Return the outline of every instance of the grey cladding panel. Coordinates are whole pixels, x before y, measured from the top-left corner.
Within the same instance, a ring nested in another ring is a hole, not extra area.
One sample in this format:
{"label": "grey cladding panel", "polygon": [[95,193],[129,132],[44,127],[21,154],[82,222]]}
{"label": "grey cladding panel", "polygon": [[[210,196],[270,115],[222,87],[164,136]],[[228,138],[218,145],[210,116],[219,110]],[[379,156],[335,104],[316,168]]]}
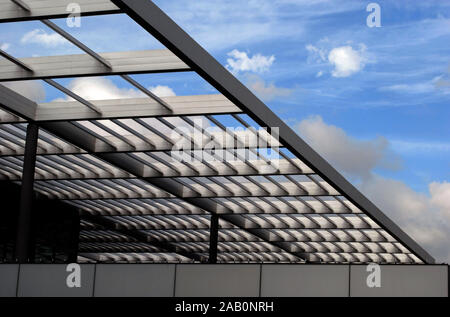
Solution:
{"label": "grey cladding panel", "polygon": [[124,296],[147,297],[168,297],[173,296],[173,292],[175,272],[175,265],[165,264],[99,264],[96,269],[95,296]]}
{"label": "grey cladding panel", "polygon": [[209,265],[205,264],[201,265],[193,265],[187,264],[185,265],[177,265],[176,286],[175,296],[181,296],[196,297],[200,296],[209,297],[255,297],[259,295],[259,285],[260,265],[237,265]]}
{"label": "grey cladding panel", "polygon": [[321,265],[271,265],[269,264],[262,267],[261,284],[261,296],[272,296],[277,297],[290,296],[294,297],[323,296],[333,297],[348,296],[348,283],[349,269],[348,265],[331,265],[327,266]]}
{"label": "grey cladding panel", "polygon": [[0,297],[12,297],[16,296],[17,278],[18,278],[19,264],[0,264]]}

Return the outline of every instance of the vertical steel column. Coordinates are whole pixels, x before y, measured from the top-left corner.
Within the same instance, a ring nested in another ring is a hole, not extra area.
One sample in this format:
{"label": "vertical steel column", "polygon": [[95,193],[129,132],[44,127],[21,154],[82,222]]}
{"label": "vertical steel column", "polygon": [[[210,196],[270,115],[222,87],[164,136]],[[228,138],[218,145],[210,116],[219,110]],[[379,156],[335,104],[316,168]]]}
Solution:
{"label": "vertical steel column", "polygon": [[78,252],[79,238],[80,230],[80,219],[79,214],[77,210],[73,210],[75,212],[71,213],[71,217],[70,238],[71,236],[70,241],[68,249],[68,254],[67,263],[75,263],[77,262]]}
{"label": "vertical steel column", "polygon": [[209,256],[209,263],[217,263],[217,252],[218,236],[219,218],[217,214],[213,213],[211,214],[210,225],[210,235]]}
{"label": "vertical steel column", "polygon": [[17,260],[21,263],[26,263],[29,261],[30,251],[32,216],[32,208],[34,196],[34,189],[33,191],[36,156],[37,144],[39,128],[36,123],[30,122],[27,127],[25,149],[22,177],[19,216],[18,214],[17,230],[16,245],[15,252]]}

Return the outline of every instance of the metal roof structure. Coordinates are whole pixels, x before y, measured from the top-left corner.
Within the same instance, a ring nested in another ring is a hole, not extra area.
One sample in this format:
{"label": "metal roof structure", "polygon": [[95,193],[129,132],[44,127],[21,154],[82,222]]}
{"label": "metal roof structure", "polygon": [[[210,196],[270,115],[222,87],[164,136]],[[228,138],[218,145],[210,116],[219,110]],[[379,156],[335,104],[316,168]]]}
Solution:
{"label": "metal roof structure", "polygon": [[[77,1],[83,9],[81,15],[126,14],[168,49],[161,50],[96,53],[48,19],[67,17],[66,6],[72,1],[0,0],[0,22],[39,20],[82,50],[85,54],[18,58],[0,50],[0,82],[23,80],[42,80],[73,99],[66,101],[36,103],[0,84],[0,178],[30,187],[42,196],[67,203],[79,209],[81,220],[78,261],[113,262],[224,262],[431,263],[435,260],[310,147],[261,101],[154,4],[148,0]],[[131,75],[166,72],[195,72],[216,89],[220,94],[186,96],[158,97],[139,83]],[[142,98],[104,100],[86,100],[53,79],[117,75],[144,94]],[[174,153],[183,154],[183,159],[174,159]],[[174,151],[181,144],[182,152]]]}

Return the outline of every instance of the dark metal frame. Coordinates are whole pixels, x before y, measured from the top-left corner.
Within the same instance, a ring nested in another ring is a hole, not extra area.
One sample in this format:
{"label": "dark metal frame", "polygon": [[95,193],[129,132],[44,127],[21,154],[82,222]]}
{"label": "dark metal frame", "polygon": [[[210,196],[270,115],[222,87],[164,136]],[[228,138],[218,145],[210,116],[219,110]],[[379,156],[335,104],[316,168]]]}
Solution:
{"label": "dark metal frame", "polygon": [[[219,221],[234,230],[242,230],[252,235],[256,241],[263,241],[280,252],[284,252],[297,261],[308,260],[307,252],[299,246],[289,245],[289,241],[295,242],[297,238],[288,231],[283,231],[291,238],[282,240],[270,238],[271,234],[279,237],[276,230],[271,231],[255,227],[248,227],[242,217],[235,214],[231,208],[218,199],[225,198],[250,215],[251,211],[236,199],[238,198],[264,213],[260,206],[249,198],[257,197],[277,213],[295,214],[297,210],[285,197],[291,195],[280,183],[273,180],[270,175],[283,175],[307,195],[315,198],[324,208],[341,219],[352,229],[350,222],[339,213],[334,213],[321,198],[320,195],[333,196],[349,214],[353,214],[371,228],[359,213],[354,213],[339,196],[342,195],[380,226],[379,232],[384,230],[425,263],[434,263],[434,259],[375,206],[308,145],[251,92],[154,4],[150,1],[134,0],[111,0],[119,9],[127,14],[163,44],[192,70],[196,72],[258,124],[272,132],[271,128],[279,129],[280,147],[284,147],[302,161],[310,169],[338,191],[339,195],[335,195],[310,173],[302,170],[286,155],[275,148],[287,163],[297,168],[293,174],[303,175],[319,188],[317,194],[312,194],[287,173],[275,172],[269,175],[261,174],[264,179],[276,186],[278,193],[270,193],[247,173],[241,176],[264,194],[254,194],[233,179],[231,175],[242,175],[225,162],[232,173],[228,176],[206,162],[202,162],[213,174],[191,175],[203,177],[232,193],[224,184],[220,185],[212,176],[222,176],[248,194],[243,195],[227,194],[218,195],[205,181],[200,182],[190,175],[180,175],[201,186],[214,195],[207,195],[196,190],[193,186],[173,175],[168,176],[164,173],[149,175],[142,174],[144,167],[153,167],[132,153],[144,151],[133,148],[133,144],[98,121],[89,121],[129,146],[127,151],[118,151],[116,146],[104,138],[94,134],[78,122],[79,118],[56,121],[41,121],[34,123],[39,106],[33,102],[0,85],[0,105],[29,122],[28,127],[38,124],[41,128],[70,143],[81,152],[90,153],[96,157],[165,192],[165,197],[172,196],[199,208],[202,212],[210,215],[209,255],[203,256],[185,251],[174,244],[149,240],[139,232],[132,234],[137,240],[152,244],[170,252],[175,252],[198,261],[208,260],[212,264],[218,261]],[[200,130],[210,139],[203,129],[195,126],[187,117],[175,114],[169,102],[152,94],[126,74],[152,71],[140,70],[111,72],[111,64],[102,56],[93,51],[51,22],[44,20],[45,24],[83,50],[104,67],[94,75],[111,74],[122,74],[122,78],[146,94],[165,110],[160,116],[149,115],[173,130],[177,129],[161,116],[177,116],[194,129]],[[333,231],[334,225],[326,216],[327,224],[324,228],[315,221],[313,212],[303,212],[302,216],[313,224],[311,228],[298,223],[299,228],[315,231],[315,226],[326,233],[319,234],[320,239],[301,242],[314,249],[310,243],[317,243],[324,250],[332,250],[325,246],[329,234],[334,249],[342,249],[334,243],[341,240]],[[92,118],[102,118],[102,109],[50,79],[62,76],[24,76],[24,79],[49,78],[44,80],[92,110]],[[40,14],[34,15],[31,8],[25,16],[0,18],[0,22],[15,20],[30,20],[57,17],[61,14],[47,16]],[[29,74],[33,74],[33,66],[2,52],[5,57]],[[375,243],[382,254],[384,249],[379,241],[389,241],[386,237],[373,240],[362,230],[356,229],[364,237],[363,241]],[[7,169],[14,170],[20,160],[0,155]],[[57,169],[62,160],[52,160],[51,155],[47,157],[45,170]],[[29,156],[25,150],[23,188],[28,188],[30,183],[25,176],[25,169],[29,170]],[[171,140],[153,129],[140,119],[134,120],[171,144]],[[141,134],[121,125],[149,144],[149,151],[157,148]],[[258,135],[240,116],[230,113],[238,122]],[[270,197],[276,197],[289,212],[281,209],[271,202]],[[258,176],[258,169],[244,158],[243,163]],[[103,14],[120,12],[109,9],[94,11],[87,14]],[[314,209],[298,195],[293,194],[309,211]],[[127,205],[119,195],[114,205]],[[119,230],[113,223],[100,218],[109,227]],[[183,68],[160,70],[165,72],[190,70]],[[205,113],[206,118],[221,127],[210,114]],[[180,172],[168,163],[160,160],[170,170]],[[194,143],[192,136],[180,134],[183,138]],[[77,190],[76,186],[71,184],[63,190]],[[116,118],[108,116],[112,123],[121,124]],[[260,156],[253,148],[247,148],[251,153]],[[185,162],[184,166],[195,172],[194,168]],[[351,252],[343,252],[357,261]],[[26,148],[32,146],[27,137]],[[64,152],[53,155],[63,156]],[[7,142],[17,142],[14,138]],[[149,152],[149,157],[156,158]]]}

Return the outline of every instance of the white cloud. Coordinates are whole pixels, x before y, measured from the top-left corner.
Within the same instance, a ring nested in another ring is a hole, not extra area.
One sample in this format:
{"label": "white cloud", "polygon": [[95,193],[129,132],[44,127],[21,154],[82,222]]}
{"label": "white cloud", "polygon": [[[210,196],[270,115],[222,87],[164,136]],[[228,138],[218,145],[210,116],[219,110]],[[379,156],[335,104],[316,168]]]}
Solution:
{"label": "white cloud", "polygon": [[344,46],[333,48],[328,55],[328,60],[334,67],[331,74],[335,77],[347,77],[353,74],[358,72],[364,68],[366,60],[364,53],[366,49],[365,45],[361,45],[359,50],[355,50],[350,46]]}
{"label": "white cloud", "polygon": [[440,76],[434,78],[432,81],[433,84],[437,90],[445,94],[450,94],[450,67],[449,65],[447,73],[444,74]]}
{"label": "white cloud", "polygon": [[306,49],[309,53],[309,57],[315,59],[316,62],[322,62],[326,61],[326,53],[327,53],[326,49],[317,47],[311,44],[307,44],[309,45],[306,45]]}
{"label": "white cloud", "polygon": [[56,33],[48,33],[42,29],[35,29],[29,32],[28,32],[21,38],[20,42],[23,44],[39,44],[48,47],[55,47],[61,45],[68,44],[69,42],[63,38],[63,37]]}
{"label": "white cloud", "polygon": [[325,123],[319,115],[304,120],[298,124],[297,129],[310,145],[328,160],[339,170],[349,175],[358,177],[361,181],[357,185],[363,193],[403,230],[440,261],[450,261],[450,247],[448,241],[450,241],[450,182],[430,182],[428,193],[421,193],[414,190],[403,182],[378,176],[373,171],[375,167],[383,165],[387,162],[398,163],[398,159],[387,150],[387,140],[381,137],[374,140],[366,141],[357,140],[347,135],[342,129]]}
{"label": "white cloud", "polygon": [[160,97],[164,97],[173,96],[177,95],[175,93],[170,87],[161,85],[156,85],[158,86],[149,87],[149,90],[157,96]]}
{"label": "white cloud", "polygon": [[[72,80],[68,85],[68,89],[85,99],[90,100],[122,99],[123,98],[142,98],[147,96],[137,89],[131,88],[121,88],[119,87],[109,79],[102,77],[83,77]],[[177,94],[168,86],[157,85],[153,87],[148,87],[149,90],[159,97],[174,96]],[[73,100],[68,96],[63,99],[59,98],[54,101],[62,101]]]}
{"label": "white cloud", "polygon": [[427,83],[418,83],[416,84],[400,84],[388,86],[381,87],[380,90],[385,91],[391,91],[398,92],[415,94],[416,93],[426,93],[431,92],[434,88],[431,84]]}
{"label": "white cloud", "polygon": [[251,90],[260,98],[264,101],[269,101],[274,99],[278,97],[286,97],[292,94],[292,89],[286,88],[278,87],[273,83],[267,83],[259,77],[255,75],[247,76],[246,86]]}
{"label": "white cloud", "polygon": [[370,199],[400,227],[415,240],[426,250],[436,257],[438,262],[443,261],[450,262],[450,250],[449,246],[450,236],[450,207],[448,202],[450,201],[450,184],[446,182],[441,183],[435,182],[429,184],[429,193],[425,194],[417,192],[404,183],[393,179],[387,179],[374,175],[362,183],[360,187],[362,192]]}
{"label": "white cloud", "polygon": [[181,7],[176,1],[167,1],[161,0],[155,2],[199,43],[210,51],[215,50],[220,51],[239,46],[252,44],[256,42],[273,41],[281,38],[296,39],[302,39],[307,28],[306,24],[312,19],[315,23],[317,18],[325,15],[361,9],[361,5],[352,1],[338,2],[325,0],[313,1],[307,0],[255,1],[234,1],[212,0],[197,0],[185,1]]}
{"label": "white cloud", "polygon": [[261,73],[269,70],[269,69],[275,60],[275,58],[273,55],[269,56],[264,56],[260,54],[253,55],[252,57],[249,57],[246,52],[242,52],[235,49],[230,52],[226,55],[232,57],[227,59],[227,63],[226,67],[233,73],[236,74],[240,72],[246,72]]}
{"label": "white cloud", "polygon": [[448,182],[438,183],[440,182],[434,182],[429,185],[429,190],[431,195],[431,199],[430,201],[432,205],[444,211],[445,218],[450,221],[450,183]]}
{"label": "white cloud", "polygon": [[258,97],[264,101],[269,101],[279,97],[284,97],[288,96],[292,93],[292,89],[277,87],[273,82],[267,83],[255,73],[262,73],[269,70],[275,59],[274,55],[268,56],[264,56],[260,54],[256,54],[250,57],[248,56],[246,52],[241,52],[235,49],[227,54],[232,58],[228,58],[226,68],[234,74],[238,74],[240,72],[245,72],[245,80],[247,87],[255,93]]}
{"label": "white cloud", "polygon": [[336,166],[336,168],[352,176],[360,178],[367,178],[372,170],[377,167],[383,167],[391,169],[398,169],[400,166],[400,159],[389,150],[389,142],[383,137],[378,137],[372,140],[358,140],[347,135],[344,130],[335,126],[326,124],[320,116],[313,116],[302,121],[297,125],[297,129],[302,137],[316,150]]}
{"label": "white cloud", "polygon": [[412,154],[417,153],[425,153],[432,154],[438,152],[450,152],[450,143],[442,142],[430,142],[420,141],[398,140],[390,140],[391,143],[397,152],[404,153]]}
{"label": "white cloud", "polygon": [[433,92],[435,89],[440,87],[442,80],[442,76],[437,76],[431,80],[412,84],[399,84],[388,86],[384,86],[379,89],[382,91],[389,91],[405,93],[413,94],[428,93]]}
{"label": "white cloud", "polygon": [[106,78],[100,77],[87,77],[83,78],[79,78],[75,79],[69,83],[68,88],[76,94],[86,99],[91,100],[117,99],[126,98],[133,98],[142,97],[143,93],[135,89],[129,88],[120,88],[115,85],[112,81]]}
{"label": "white cloud", "polygon": [[[322,47],[318,47],[311,44],[307,44],[305,47],[308,52],[308,63],[315,63],[322,64],[327,61],[326,53],[327,55],[327,51],[326,49]],[[319,70],[316,74],[316,78],[320,77],[324,74],[324,70]],[[325,42],[329,41],[325,37],[325,39],[320,40],[319,43],[321,45]]]}
{"label": "white cloud", "polygon": [[[361,71],[364,67],[368,60],[366,52],[367,48],[363,43],[359,44],[359,49],[355,49],[349,45],[335,47],[333,48],[329,39],[326,37],[318,41],[316,45],[308,44],[305,47],[308,52],[308,63],[315,63],[321,65],[327,64],[333,68],[331,71],[332,76],[337,77],[347,77]],[[323,71],[321,70],[315,76],[319,77],[323,75]]]}
{"label": "white cloud", "polygon": [[10,46],[10,43],[3,43],[0,45],[0,49],[4,51],[8,50]]}
{"label": "white cloud", "polygon": [[36,102],[45,100],[46,95],[44,85],[39,81],[29,80],[31,81],[23,81],[5,82],[1,84],[27,98]]}

